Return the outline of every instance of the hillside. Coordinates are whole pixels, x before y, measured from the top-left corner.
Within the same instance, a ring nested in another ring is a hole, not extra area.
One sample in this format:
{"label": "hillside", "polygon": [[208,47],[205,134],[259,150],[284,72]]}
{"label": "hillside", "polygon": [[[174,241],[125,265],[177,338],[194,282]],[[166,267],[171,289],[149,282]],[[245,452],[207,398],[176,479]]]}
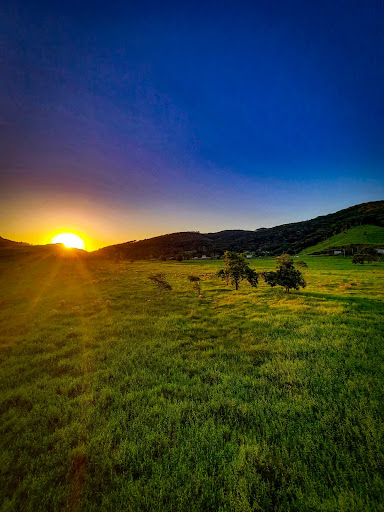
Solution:
{"label": "hillside", "polygon": [[375,245],[380,246],[384,245],[384,227],[371,225],[362,225],[360,226],[356,226],[333,236],[313,246],[308,248],[303,251],[307,254],[320,253],[329,249],[336,249],[348,247],[355,245]]}
{"label": "hillside", "polygon": [[23,242],[17,242],[3,238],[0,235],[0,249],[7,248],[20,247],[24,246],[22,247],[30,246],[30,244]]}
{"label": "hillside", "polygon": [[49,258],[65,258],[82,257],[87,255],[87,252],[79,249],[71,249],[69,250],[62,244],[33,245],[22,242],[16,242],[0,237],[0,259],[6,259],[10,260],[24,258],[33,260]]}
{"label": "hillside", "polygon": [[318,217],[314,219],[268,228],[262,228],[254,231],[238,230],[228,230],[215,233],[184,232],[169,234],[135,242],[130,242],[109,246],[92,253],[93,257],[113,258],[118,252],[122,258],[139,259],[184,256],[184,257],[221,254],[226,250],[241,251],[250,251],[261,255],[267,253],[274,255],[283,252],[297,253],[308,247],[312,247],[335,235],[341,234],[352,227],[363,225],[370,225],[384,227],[384,201],[377,201],[357,205],[328,215]]}
{"label": "hillside", "polygon": [[[335,246],[364,243],[382,243],[380,228],[384,229],[384,201],[377,201],[357,205],[337,212],[309,220],[277,226],[272,228],[262,228],[254,230],[226,230],[214,233],[186,232],[173,233],[138,241],[133,241],[112,245],[90,253],[73,249],[67,252],[60,244],[37,246],[11,241],[0,237],[0,258],[16,258],[21,256],[36,257],[79,257],[88,255],[92,258],[113,259],[118,255],[123,259],[142,259],[179,257],[188,258],[205,255],[209,256],[222,255],[226,249],[239,252],[249,251],[258,255],[275,255],[284,252],[296,254],[308,248],[313,252],[320,251],[326,241],[330,240],[329,246]],[[362,238],[366,230],[365,226],[370,226],[366,242]],[[345,232],[349,233],[352,227],[353,239],[345,238]]]}

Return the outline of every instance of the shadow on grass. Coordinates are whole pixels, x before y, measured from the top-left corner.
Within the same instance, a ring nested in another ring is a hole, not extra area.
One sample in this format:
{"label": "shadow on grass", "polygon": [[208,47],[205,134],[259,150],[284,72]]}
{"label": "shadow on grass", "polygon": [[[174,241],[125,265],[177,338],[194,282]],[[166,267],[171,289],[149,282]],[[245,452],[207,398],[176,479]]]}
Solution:
{"label": "shadow on grass", "polygon": [[227,287],[229,288],[225,287],[222,287],[224,288],[215,288],[212,290],[208,290],[210,291],[219,292],[223,293],[221,292],[231,292],[236,290],[233,288]]}
{"label": "shadow on grass", "polygon": [[356,297],[349,295],[342,296],[338,295],[320,293],[312,292],[302,292],[302,295],[309,298],[313,298],[317,299],[334,301],[343,303],[347,303],[352,304],[358,307],[360,311],[365,311],[382,310],[384,305],[384,301],[380,300],[363,298],[361,297]]}

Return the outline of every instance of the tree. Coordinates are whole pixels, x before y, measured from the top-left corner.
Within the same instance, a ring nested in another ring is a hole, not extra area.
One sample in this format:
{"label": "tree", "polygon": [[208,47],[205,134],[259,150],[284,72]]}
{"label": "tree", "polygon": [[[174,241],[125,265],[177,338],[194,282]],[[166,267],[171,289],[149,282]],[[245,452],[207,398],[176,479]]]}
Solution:
{"label": "tree", "polygon": [[197,290],[199,296],[201,293],[201,281],[200,277],[194,275],[190,275],[189,274],[188,279],[193,285],[196,290]]}
{"label": "tree", "polygon": [[276,258],[276,262],[278,266],[278,270],[276,271],[265,272],[263,275],[266,283],[273,287],[277,285],[281,286],[285,288],[286,293],[289,293],[290,289],[294,289],[298,290],[300,286],[301,287],[305,288],[306,283],[300,271],[295,269],[293,265],[293,261],[290,255],[286,254]]}
{"label": "tree", "polygon": [[243,254],[239,254],[235,252],[226,251],[224,254],[225,260],[224,265],[224,269],[220,270],[217,274],[221,279],[226,280],[228,285],[229,280],[235,285],[235,289],[238,290],[239,282],[245,279],[255,288],[258,284],[258,274],[253,269],[249,268],[249,264]]}
{"label": "tree", "polygon": [[291,255],[289,254],[284,254],[280,256],[277,256],[275,260],[278,267],[282,267],[287,268],[291,266],[293,266],[293,260]]}
{"label": "tree", "polygon": [[172,289],[171,285],[167,282],[165,278],[166,277],[163,273],[160,273],[156,274],[151,274],[148,279],[150,280],[157,286],[159,295],[160,296],[163,291],[167,290],[171,291]]}
{"label": "tree", "polygon": [[357,264],[357,263],[362,264],[366,261],[369,263],[373,261],[377,261],[378,257],[377,250],[373,247],[365,247],[358,253],[353,256],[352,263]]}

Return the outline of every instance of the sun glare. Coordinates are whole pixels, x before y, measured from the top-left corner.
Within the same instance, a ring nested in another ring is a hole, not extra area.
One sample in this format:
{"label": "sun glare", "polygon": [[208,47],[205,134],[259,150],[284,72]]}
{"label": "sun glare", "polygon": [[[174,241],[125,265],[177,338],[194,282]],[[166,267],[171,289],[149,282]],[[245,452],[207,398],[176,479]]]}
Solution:
{"label": "sun glare", "polygon": [[84,240],[77,235],[73,233],[60,233],[52,238],[52,243],[55,244],[60,243],[65,245],[65,247],[70,248],[84,249],[85,245]]}

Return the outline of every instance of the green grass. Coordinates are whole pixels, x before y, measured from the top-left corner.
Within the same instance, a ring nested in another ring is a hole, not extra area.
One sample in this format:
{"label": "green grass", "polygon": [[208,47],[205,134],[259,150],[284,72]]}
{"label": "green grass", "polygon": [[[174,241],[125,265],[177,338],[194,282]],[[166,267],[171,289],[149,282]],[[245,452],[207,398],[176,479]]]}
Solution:
{"label": "green grass", "polygon": [[[383,400],[384,263],[375,263],[356,268],[349,259],[306,257],[309,268],[303,270],[309,285],[303,291],[287,294],[261,283],[257,290],[242,282],[238,293],[213,276],[223,262],[163,262],[112,263],[50,262],[1,263],[0,331],[1,335],[1,471],[0,502],[2,511],[290,511],[355,511],[384,510],[383,450],[384,412]],[[159,298],[148,278],[150,273],[163,271],[174,288]],[[202,299],[198,298],[186,276],[193,272],[202,278]],[[261,270],[274,267],[274,261],[258,259],[251,264]]]}
{"label": "green grass", "polygon": [[357,244],[363,244],[384,245],[384,227],[369,225],[362,225],[351,228],[344,232],[335,235],[315,245],[304,250],[303,253],[310,254],[323,251],[333,247],[337,248]]}

